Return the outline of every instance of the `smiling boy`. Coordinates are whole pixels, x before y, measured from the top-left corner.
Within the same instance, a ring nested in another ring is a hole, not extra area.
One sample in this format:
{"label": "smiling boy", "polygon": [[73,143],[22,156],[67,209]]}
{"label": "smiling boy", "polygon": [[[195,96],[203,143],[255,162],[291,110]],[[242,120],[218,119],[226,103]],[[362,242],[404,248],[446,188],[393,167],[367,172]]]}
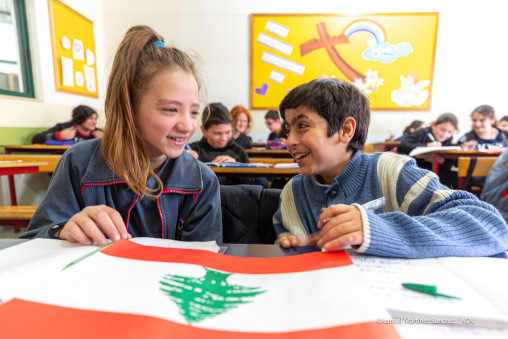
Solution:
{"label": "smiling boy", "polygon": [[[352,84],[335,79],[316,79],[293,89],[282,101],[280,109],[288,134],[288,150],[299,165],[302,174],[294,177],[284,188],[278,210],[274,216],[274,223],[280,245],[284,247],[315,244],[329,251],[351,245],[358,252],[384,256],[414,258],[448,256],[486,256],[506,251],[508,247],[508,228],[500,214],[490,205],[486,204],[467,192],[450,190],[439,182],[439,178],[434,173],[417,167],[415,161],[411,158],[387,152],[372,155],[360,153],[366,140],[370,117],[369,103],[366,96]],[[386,197],[386,205],[373,211],[365,209],[362,205],[380,197]]]}

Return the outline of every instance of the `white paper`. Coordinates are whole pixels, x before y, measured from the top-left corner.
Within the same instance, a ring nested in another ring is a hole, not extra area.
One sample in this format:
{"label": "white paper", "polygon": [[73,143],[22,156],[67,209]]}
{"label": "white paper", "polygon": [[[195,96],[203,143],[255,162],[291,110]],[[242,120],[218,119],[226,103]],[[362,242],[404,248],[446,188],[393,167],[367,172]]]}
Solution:
{"label": "white paper", "polygon": [[90,67],[85,65],[83,66],[84,70],[86,87],[87,91],[96,93],[96,90],[95,71],[93,67]]}
{"label": "white paper", "polygon": [[305,65],[301,64],[295,62],[290,60],[265,51],[262,56],[261,60],[264,62],[291,72],[301,76],[305,70]]}
{"label": "white paper", "polygon": [[73,42],[72,46],[73,52],[73,57],[75,60],[84,61],[85,59],[84,52],[83,41],[82,41],[78,39],[74,39]]}
{"label": "white paper", "polygon": [[95,62],[95,56],[93,52],[89,49],[86,49],[86,64],[90,66],[92,66]]}
{"label": "white paper", "polygon": [[460,146],[442,146],[440,147],[417,147],[412,150],[409,154],[411,157],[436,151],[458,150],[462,150]]}
{"label": "white paper", "polygon": [[274,165],[274,169],[298,169],[299,167],[300,166],[296,163],[278,163]]}
{"label": "white paper", "polygon": [[272,71],[269,78],[273,81],[274,81],[278,83],[282,83],[285,77],[286,76],[282,73],[275,70],[272,70]]}
{"label": "white paper", "polygon": [[275,34],[283,38],[286,38],[289,32],[289,28],[286,27],[272,20],[268,20],[265,26],[265,29],[270,32]]}
{"label": "white paper", "polygon": [[61,57],[62,71],[62,85],[68,87],[74,87],[74,76],[73,63],[73,59],[71,59],[63,56]]}
{"label": "white paper", "polygon": [[61,42],[62,48],[66,49],[64,50],[69,50],[71,48],[71,44],[69,39],[67,38],[69,37],[63,36],[62,35]]}
{"label": "white paper", "polygon": [[76,71],[75,74],[75,82],[78,87],[83,87],[85,82],[83,72],[79,71]]}
{"label": "white paper", "polygon": [[294,47],[291,45],[281,41],[268,35],[264,33],[260,32],[257,38],[257,42],[273,49],[279,52],[288,56],[290,56],[292,52]]}
{"label": "white paper", "polygon": [[[470,280],[461,278],[450,269],[449,264],[445,267],[439,259],[406,259],[386,258],[350,253],[352,260],[365,277],[374,293],[381,299],[382,303],[394,317],[411,317],[417,319],[454,319],[459,322],[472,319],[475,326],[508,327],[508,315],[485,296],[483,291],[470,284]],[[438,293],[459,297],[463,300],[459,300],[429,295],[402,288],[402,283],[411,283],[438,286]],[[455,258],[462,261],[469,270],[474,270],[472,258]],[[498,270],[491,265],[485,272],[489,281],[497,278],[491,274]],[[505,299],[508,294],[508,289],[496,289],[495,294]],[[495,261],[486,261],[484,265],[488,263],[499,264]],[[472,324],[463,323],[462,326],[472,326]],[[490,260],[503,260],[494,258],[486,258]]]}
{"label": "white paper", "polygon": [[181,241],[169,239],[165,239],[144,237],[137,237],[130,240],[141,245],[168,248],[175,248],[192,249],[205,250],[217,253],[219,252],[220,248],[215,241],[194,241],[190,242],[186,241]]}

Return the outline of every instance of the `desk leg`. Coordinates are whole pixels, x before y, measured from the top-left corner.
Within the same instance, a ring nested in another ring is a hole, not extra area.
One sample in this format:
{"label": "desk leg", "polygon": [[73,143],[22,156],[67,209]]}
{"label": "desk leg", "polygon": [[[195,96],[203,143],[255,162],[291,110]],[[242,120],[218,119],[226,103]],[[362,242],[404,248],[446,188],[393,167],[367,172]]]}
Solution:
{"label": "desk leg", "polygon": [[[17,206],[16,192],[15,189],[14,180],[14,176],[12,175],[8,175],[9,186],[11,202],[11,206]],[[15,225],[14,228],[15,233],[20,232],[20,226]]]}
{"label": "desk leg", "polygon": [[440,175],[438,174],[439,168],[439,155],[437,154],[435,154],[435,157],[434,162],[432,167],[433,172],[437,175]]}

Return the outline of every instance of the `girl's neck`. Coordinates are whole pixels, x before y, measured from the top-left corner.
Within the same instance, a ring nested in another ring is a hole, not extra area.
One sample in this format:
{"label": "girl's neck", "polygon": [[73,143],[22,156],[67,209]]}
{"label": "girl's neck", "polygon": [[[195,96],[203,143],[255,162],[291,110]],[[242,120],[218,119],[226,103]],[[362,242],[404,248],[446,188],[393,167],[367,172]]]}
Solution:
{"label": "girl's neck", "polygon": [[241,133],[240,131],[236,131],[233,135],[233,139],[237,139],[239,138]]}
{"label": "girl's neck", "polygon": [[480,134],[478,134],[479,137],[485,140],[491,140],[496,139],[498,135],[498,131],[497,128],[493,127],[491,127],[491,129]]}

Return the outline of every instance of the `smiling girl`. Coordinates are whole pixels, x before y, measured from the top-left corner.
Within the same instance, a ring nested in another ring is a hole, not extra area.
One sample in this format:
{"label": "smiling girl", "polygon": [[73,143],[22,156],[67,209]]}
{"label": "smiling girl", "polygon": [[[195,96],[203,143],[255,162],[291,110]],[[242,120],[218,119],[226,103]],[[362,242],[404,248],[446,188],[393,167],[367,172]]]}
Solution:
{"label": "smiling girl", "polygon": [[214,240],[222,243],[222,226],[218,180],[212,171],[183,150],[187,142],[197,127],[200,81],[193,61],[187,54],[173,47],[163,47],[163,37],[147,26],[135,26],[128,30],[117,51],[110,76],[105,104],[107,122],[103,138],[80,143],[68,150],[62,157],[53,175],[48,191],[30,223],[27,232],[21,237],[30,238],[35,237],[58,238],[85,244],[105,245],[108,238],[114,241],[138,236],[194,241]]}
{"label": "smiling girl", "polygon": [[252,118],[252,117],[248,109],[241,105],[237,105],[231,109],[231,115],[233,119],[233,123],[232,126],[233,130],[233,134],[232,139],[245,149],[252,149],[252,143],[251,139],[248,135]]}
{"label": "smiling girl", "polygon": [[473,113],[471,115],[473,129],[458,140],[458,144],[465,150],[477,149],[479,150],[505,148],[508,144],[508,140],[505,134],[500,131],[496,126],[496,120],[494,108],[488,105],[483,105],[474,109]]}
{"label": "smiling girl", "polygon": [[[409,154],[415,147],[431,147],[452,146],[452,137],[458,126],[458,119],[451,113],[444,113],[438,117],[436,121],[432,123],[430,127],[423,128],[412,133],[405,138],[397,148],[397,152],[404,154]],[[455,163],[453,159],[446,159],[440,158],[439,172],[439,176],[442,183],[452,188],[457,188],[457,173],[451,170]],[[425,155],[421,155],[416,160],[419,167],[431,170],[432,166],[433,156]]]}

